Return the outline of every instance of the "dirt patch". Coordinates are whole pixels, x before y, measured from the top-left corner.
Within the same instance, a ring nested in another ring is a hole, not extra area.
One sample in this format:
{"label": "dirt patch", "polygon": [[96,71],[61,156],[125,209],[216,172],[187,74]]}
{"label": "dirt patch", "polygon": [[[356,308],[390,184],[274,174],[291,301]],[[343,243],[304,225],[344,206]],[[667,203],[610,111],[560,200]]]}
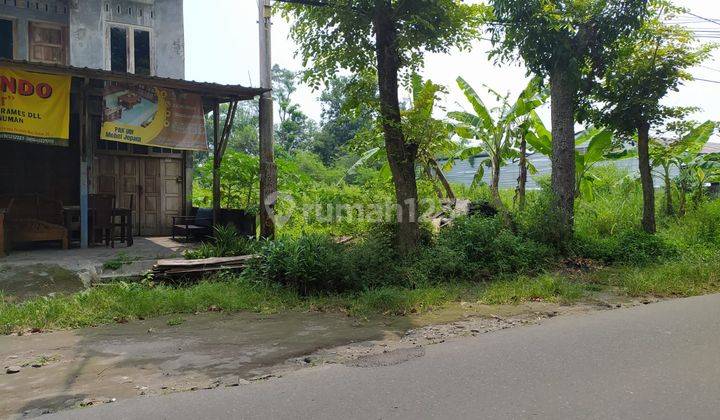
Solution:
{"label": "dirt patch", "polygon": [[41,296],[51,296],[55,294],[69,294],[77,292],[84,288],[83,282],[78,274],[60,266],[49,264],[32,264],[34,265],[15,266],[11,265],[0,268],[0,289],[7,301],[18,302]]}
{"label": "dirt patch", "polygon": [[354,360],[347,363],[347,365],[354,367],[362,367],[366,368],[371,367],[377,367],[397,365],[425,355],[424,347],[418,346],[411,348],[400,348],[390,351],[385,350],[381,353],[361,356]]}

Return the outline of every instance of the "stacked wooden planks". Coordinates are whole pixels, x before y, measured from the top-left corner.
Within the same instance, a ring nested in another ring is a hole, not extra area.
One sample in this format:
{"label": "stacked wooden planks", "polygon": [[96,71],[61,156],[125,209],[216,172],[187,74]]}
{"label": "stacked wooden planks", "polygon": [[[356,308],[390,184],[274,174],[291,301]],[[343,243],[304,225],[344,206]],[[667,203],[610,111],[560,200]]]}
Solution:
{"label": "stacked wooden planks", "polygon": [[158,260],[153,268],[152,273],[157,277],[177,277],[199,275],[209,274],[220,271],[240,271],[246,268],[248,263],[258,257],[255,255],[245,255],[247,256],[224,257],[217,257],[202,259],[191,260],[185,259],[166,259]]}

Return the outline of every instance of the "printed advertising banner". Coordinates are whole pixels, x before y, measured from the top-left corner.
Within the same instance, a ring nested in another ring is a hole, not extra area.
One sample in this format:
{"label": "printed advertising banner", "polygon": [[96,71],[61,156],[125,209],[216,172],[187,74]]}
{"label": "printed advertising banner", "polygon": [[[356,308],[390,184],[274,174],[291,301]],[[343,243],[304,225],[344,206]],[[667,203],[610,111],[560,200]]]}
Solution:
{"label": "printed advertising banner", "polygon": [[23,71],[10,67],[1,66],[0,71],[0,140],[15,140],[62,146],[69,146],[70,97],[71,76],[53,75]]}
{"label": "printed advertising banner", "polygon": [[208,147],[205,129],[202,99],[200,95],[181,92],[173,90],[141,85],[129,85],[112,82],[107,82],[103,97],[103,124],[101,130],[101,139],[127,143],[184,150],[207,151]]}

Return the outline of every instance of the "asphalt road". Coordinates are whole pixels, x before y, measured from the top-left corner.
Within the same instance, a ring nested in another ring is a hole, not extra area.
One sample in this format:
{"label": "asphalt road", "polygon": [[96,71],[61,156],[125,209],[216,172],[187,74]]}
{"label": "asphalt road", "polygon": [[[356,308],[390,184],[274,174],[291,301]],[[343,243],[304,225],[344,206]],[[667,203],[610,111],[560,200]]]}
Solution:
{"label": "asphalt road", "polygon": [[516,328],[426,347],[424,354],[397,365],[378,367],[327,366],[300,371],[281,378],[239,387],[127,400],[108,405],[56,414],[56,418],[145,419],[206,419],[223,418],[294,419],[298,418],[329,419],[441,418],[536,419],[720,419],[720,295],[664,302],[635,308],[552,319],[540,325]]}

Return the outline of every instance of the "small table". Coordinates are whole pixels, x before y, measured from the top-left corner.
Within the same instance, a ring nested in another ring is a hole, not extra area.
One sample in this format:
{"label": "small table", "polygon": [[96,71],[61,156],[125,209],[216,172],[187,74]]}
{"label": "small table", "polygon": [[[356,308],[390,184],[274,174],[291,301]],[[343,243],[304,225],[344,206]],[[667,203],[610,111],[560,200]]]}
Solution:
{"label": "small table", "polygon": [[132,109],[133,107],[141,102],[141,98],[138,94],[130,92],[118,97],[118,104],[128,110]]}
{"label": "small table", "polygon": [[[120,241],[125,242],[128,247],[132,246],[134,242],[133,235],[132,209],[122,208],[114,208],[112,211],[113,218],[118,217],[121,221],[114,225],[120,228]],[[65,226],[69,231],[80,231],[80,206],[64,206]],[[87,228],[92,230],[92,225]],[[92,208],[88,210],[92,213]]]}

